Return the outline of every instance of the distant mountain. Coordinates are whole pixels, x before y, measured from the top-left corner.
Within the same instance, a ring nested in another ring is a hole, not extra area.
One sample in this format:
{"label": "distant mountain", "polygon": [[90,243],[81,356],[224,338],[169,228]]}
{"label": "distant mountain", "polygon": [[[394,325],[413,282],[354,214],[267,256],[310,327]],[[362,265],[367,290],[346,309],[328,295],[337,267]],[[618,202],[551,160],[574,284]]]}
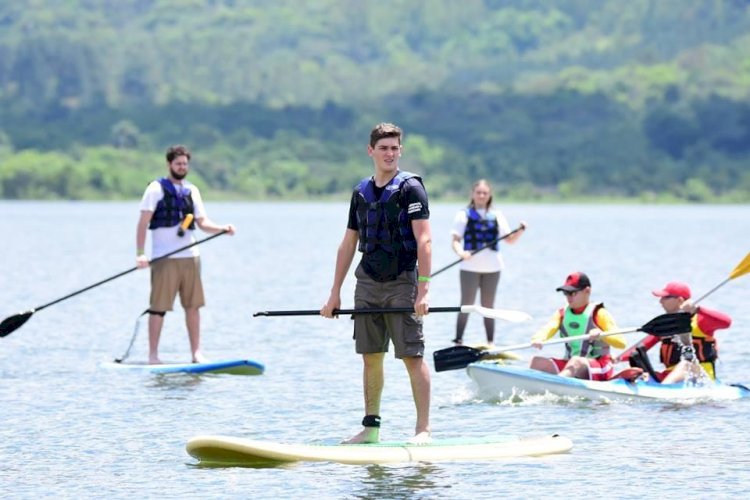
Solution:
{"label": "distant mountain", "polygon": [[[0,3],[0,158],[26,165],[30,158],[18,158],[19,151],[51,151],[74,159],[81,149],[108,147],[151,155],[173,142],[187,142],[209,156],[203,180],[216,190],[227,190],[246,196],[313,196],[341,193],[362,173],[361,147],[371,126],[382,119],[403,124],[412,143],[411,167],[432,175],[435,193],[463,193],[471,178],[483,176],[533,197],[552,192],[562,197],[592,194],[626,196],[666,193],[679,199],[711,200],[717,196],[741,201],[750,196],[750,180],[743,170],[750,144],[750,2],[743,0],[401,0],[359,1],[223,0],[30,0]],[[13,172],[0,173],[5,197],[31,197]],[[112,187],[89,185],[85,196],[107,196]],[[61,197],[84,196],[46,186]],[[234,182],[240,174],[251,181]]]}

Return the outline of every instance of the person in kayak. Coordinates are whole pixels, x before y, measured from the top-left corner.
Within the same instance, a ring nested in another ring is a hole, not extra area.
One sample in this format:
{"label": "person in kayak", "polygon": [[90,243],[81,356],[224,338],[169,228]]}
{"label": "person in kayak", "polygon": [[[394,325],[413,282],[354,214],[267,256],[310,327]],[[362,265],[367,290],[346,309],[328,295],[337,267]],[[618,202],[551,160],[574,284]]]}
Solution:
{"label": "person in kayak", "polygon": [[[508,222],[502,212],[492,209],[492,191],[488,180],[481,179],[474,183],[469,206],[457,212],[451,232],[453,252],[463,259],[460,266],[461,305],[473,305],[478,291],[480,292],[480,303],[482,307],[493,308],[497,290],[504,264],[497,239],[511,232]],[[457,345],[463,344],[463,337],[470,313],[458,313],[456,327],[456,335],[452,342]],[[491,318],[484,318],[484,325],[487,343],[491,347],[494,343],[495,320]],[[504,243],[514,244],[525,230],[526,226],[522,221],[520,230],[504,239]]]}
{"label": "person in kayak", "polygon": [[[718,358],[718,347],[714,335],[717,330],[730,328],[732,319],[722,312],[691,304],[691,291],[688,285],[682,282],[673,281],[666,284],[663,288],[651,291],[653,295],[659,298],[659,302],[666,313],[689,312],[692,316],[691,323],[692,331],[687,334],[664,338],[649,335],[625,351],[618,357],[618,361],[627,361],[633,366],[644,369],[662,383],[678,383],[690,378],[697,379],[705,376],[712,380],[716,379],[715,363]],[[647,351],[661,342],[660,361],[666,368],[661,372],[654,372],[648,359]]]}
{"label": "person in kayak", "polygon": [[195,241],[193,234],[196,226],[211,235],[225,230],[230,236],[236,232],[233,224],[219,225],[208,219],[198,187],[185,180],[189,171],[190,151],[185,146],[177,145],[169,148],[166,153],[168,176],[151,182],[145,190],[140,205],[140,214],[136,231],[136,267],[141,268],[151,267],[151,289],[148,326],[149,334],[149,364],[160,364],[158,349],[165,313],[172,310],[174,301],[179,291],[181,303],[185,311],[185,317],[193,363],[206,361],[200,350],[200,309],[205,303],[200,271],[200,259],[197,245],[151,265],[145,251],[147,229],[151,231],[152,259],[166,254]]}
{"label": "person in kayak", "polygon": [[331,319],[341,304],[340,291],[357,249],[363,254],[356,269],[355,308],[361,309],[372,308],[413,307],[414,313],[374,314],[354,314],[354,335],[356,352],[362,355],[365,414],[360,432],[344,443],[370,443],[379,441],[381,395],[384,386],[383,365],[390,341],[394,344],[395,357],[403,360],[409,376],[417,417],[414,436],[409,441],[420,444],[430,442],[429,410],[430,400],[430,372],[424,357],[425,346],[422,319],[429,311],[429,286],[431,271],[431,234],[427,193],[419,176],[399,170],[399,162],[402,152],[402,130],[393,124],[381,123],[371,131],[368,153],[374,163],[374,175],[361,181],[352,192],[347,228],[337,253],[333,283],[329,297],[319,313]]}
{"label": "person in kayak", "polygon": [[545,325],[533,335],[531,342],[534,347],[541,349],[544,341],[551,338],[558,332],[563,337],[589,336],[587,340],[572,341],[565,344],[566,353],[564,359],[535,356],[530,360],[530,368],[563,376],[600,381],[609,380],[614,375],[614,366],[609,347],[624,348],[627,343],[622,335],[599,336],[604,332],[617,329],[615,321],[601,303],[595,304],[590,302],[591,284],[589,277],[583,272],[574,272],[567,277],[564,284],[556,289],[564,294],[568,303],[567,307],[559,309]]}

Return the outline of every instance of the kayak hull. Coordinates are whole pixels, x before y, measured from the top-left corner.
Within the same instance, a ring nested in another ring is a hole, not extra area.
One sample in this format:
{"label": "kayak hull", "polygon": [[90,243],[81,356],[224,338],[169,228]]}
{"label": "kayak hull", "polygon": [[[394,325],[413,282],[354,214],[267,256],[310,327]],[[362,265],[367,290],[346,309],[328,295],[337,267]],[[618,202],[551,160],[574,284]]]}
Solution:
{"label": "kayak hull", "polygon": [[245,466],[306,461],[322,461],[356,465],[387,463],[432,462],[497,459],[540,456],[568,452],[573,446],[569,439],[557,435],[529,438],[497,437],[433,440],[431,444],[411,445],[406,442],[384,442],[373,444],[288,444],[226,436],[208,435],[192,437],[186,445],[187,453],[199,460],[201,465],[218,466]]}
{"label": "kayak hull", "polygon": [[102,368],[123,371],[131,371],[147,373],[164,374],[178,373],[201,374],[205,374],[209,373],[216,374],[255,375],[259,375],[263,373],[265,369],[264,365],[255,361],[248,359],[232,359],[200,363],[165,363],[152,365],[144,362],[136,363],[127,363],[107,362],[101,364]]}
{"label": "kayak hull", "polygon": [[697,386],[687,386],[683,384],[660,384],[655,382],[639,380],[635,382],[630,382],[623,379],[617,379],[609,381],[592,381],[558,376],[530,369],[485,362],[476,362],[467,367],[468,376],[478,385],[481,398],[508,397],[515,394],[535,395],[548,393],[560,396],[593,399],[620,400],[660,400],[671,401],[708,399],[713,400],[732,400],[750,397],[750,390],[742,386],[729,385],[720,382]]}

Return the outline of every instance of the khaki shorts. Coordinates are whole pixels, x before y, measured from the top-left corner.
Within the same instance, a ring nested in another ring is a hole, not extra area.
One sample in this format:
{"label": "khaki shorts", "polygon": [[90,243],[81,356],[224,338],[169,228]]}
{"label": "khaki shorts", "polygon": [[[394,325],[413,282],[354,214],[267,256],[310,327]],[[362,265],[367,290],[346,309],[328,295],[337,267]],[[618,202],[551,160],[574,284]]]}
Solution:
{"label": "khaki shorts", "polygon": [[[354,316],[354,335],[356,352],[360,354],[381,353],[388,352],[390,340],[394,345],[395,357],[399,359],[407,357],[423,357],[425,348],[422,319],[413,313],[377,314],[363,314]],[[355,309],[374,308],[404,307],[413,308],[415,302],[417,290],[416,271],[407,271],[398,276],[396,280],[384,282],[378,282],[369,277],[359,265],[354,273],[357,280],[355,291]]]}
{"label": "khaki shorts", "polygon": [[151,265],[151,283],[150,310],[164,312],[173,310],[174,300],[179,290],[182,308],[198,308],[205,305],[204,293],[200,276],[200,260],[198,256],[191,258],[170,258],[159,260]]}

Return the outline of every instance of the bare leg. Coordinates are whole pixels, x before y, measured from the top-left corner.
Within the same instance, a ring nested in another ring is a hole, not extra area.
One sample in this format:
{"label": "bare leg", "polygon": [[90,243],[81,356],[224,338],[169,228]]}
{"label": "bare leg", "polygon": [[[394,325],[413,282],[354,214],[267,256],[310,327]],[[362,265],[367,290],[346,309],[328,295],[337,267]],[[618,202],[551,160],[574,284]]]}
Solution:
{"label": "bare leg", "polygon": [[[372,353],[363,355],[363,379],[365,406],[365,415],[380,415],[380,408],[381,398],[384,385],[384,371],[383,366],[385,353]],[[374,443],[379,441],[379,427],[364,427],[359,433],[342,443],[346,444],[369,443]]]}
{"label": "bare leg", "polygon": [[688,373],[688,362],[681,360],[674,369],[670,371],[667,375],[660,383],[667,384],[672,384],[684,381],[687,377]]}
{"label": "bare leg", "polygon": [[206,360],[200,350],[200,312],[199,308],[186,308],[185,312],[186,328],[187,326],[192,358],[192,362],[196,363],[205,362]]}
{"label": "bare leg", "polygon": [[564,368],[560,371],[560,375],[566,377],[570,377],[584,379],[590,379],[589,368],[588,362],[584,357],[575,356],[568,361]]}
{"label": "bare leg", "polygon": [[430,426],[429,422],[430,412],[430,394],[431,384],[429,368],[422,357],[406,357],[403,360],[409,374],[414,402],[416,407],[417,419],[415,429],[415,436],[409,441],[414,443],[421,444],[430,442]]}
{"label": "bare leg", "polygon": [[164,320],[163,316],[155,314],[150,314],[148,323],[149,333],[149,364],[161,364],[158,353],[158,350],[161,332]]}
{"label": "bare leg", "polygon": [[547,358],[538,356],[534,356],[530,362],[530,369],[536,370],[552,374],[558,374],[557,365],[551,360]]}

